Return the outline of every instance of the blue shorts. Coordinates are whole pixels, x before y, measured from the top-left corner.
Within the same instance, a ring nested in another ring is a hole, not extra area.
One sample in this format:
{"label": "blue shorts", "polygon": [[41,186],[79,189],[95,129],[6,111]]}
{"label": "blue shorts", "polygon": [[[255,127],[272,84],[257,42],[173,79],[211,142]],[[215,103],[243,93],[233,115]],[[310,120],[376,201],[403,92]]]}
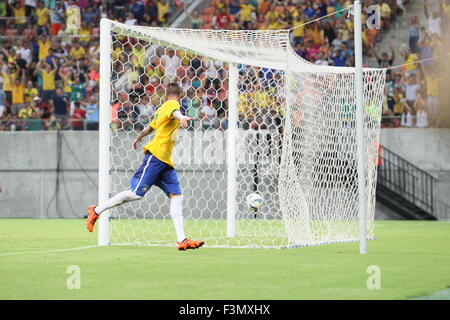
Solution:
{"label": "blue shorts", "polygon": [[176,172],[173,167],[158,159],[150,153],[146,153],[142,164],[138,170],[135,173],[130,182],[130,188],[137,196],[144,196],[147,191],[154,185],[155,185],[162,189],[168,196],[171,194],[182,194]]}

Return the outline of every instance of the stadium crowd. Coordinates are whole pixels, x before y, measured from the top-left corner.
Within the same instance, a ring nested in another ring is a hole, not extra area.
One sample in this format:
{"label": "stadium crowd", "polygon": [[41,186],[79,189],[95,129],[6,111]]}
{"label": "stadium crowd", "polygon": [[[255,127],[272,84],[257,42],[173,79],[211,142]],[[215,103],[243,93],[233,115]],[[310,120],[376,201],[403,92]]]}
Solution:
{"label": "stadium crowd", "polygon": [[70,129],[78,130],[89,129],[94,130],[98,128],[99,56],[99,21],[103,16],[128,24],[136,24],[158,26],[165,26],[169,24],[172,16],[181,11],[191,0],[180,1],[154,0],[143,1],[137,0],[88,0],[70,1],[48,0],[43,1],[33,0],[1,0],[0,5],[0,79],[0,130],[47,130]]}
{"label": "stadium crowd", "polygon": [[[99,55],[98,26],[101,17],[107,17],[131,25],[165,26],[192,1],[145,0],[113,0],[45,1],[24,0],[20,1],[0,1],[0,30],[3,36],[0,41],[0,130],[56,130],[61,129],[94,130],[98,128]],[[433,59],[415,64],[419,60],[442,56],[450,50],[447,33],[450,17],[450,0],[442,0],[431,10],[426,0],[423,4],[426,21],[408,14],[408,6],[422,3],[416,0],[371,0],[364,4],[380,6],[382,29],[369,28],[363,23],[363,46],[364,54],[376,58],[379,67],[392,68],[395,55],[400,55],[406,65],[400,68],[388,69],[387,74],[382,125],[388,127],[418,127],[439,126],[439,110],[444,107],[439,104],[442,64]],[[200,57],[189,57],[187,53],[154,46],[150,60],[146,58],[150,44],[141,42],[125,46],[117,35],[113,49],[113,72],[116,96],[112,106],[112,118],[117,128],[140,128],[136,124],[145,123],[161,103],[165,86],[170,81],[179,81],[185,92],[182,102],[183,112],[201,119],[202,128],[226,129],[226,65]],[[354,2],[346,0],[212,0],[209,7],[200,12],[194,11],[189,17],[192,28],[210,29],[257,30],[294,28],[291,34],[292,47],[301,57],[317,65],[354,66],[353,18],[345,9]],[[276,87],[282,80],[279,73],[270,69],[240,67],[241,89],[239,100],[240,115],[252,129],[280,126],[283,109],[274,107],[282,98]],[[390,52],[377,52],[376,45],[383,37],[384,32],[402,18],[409,27],[409,37],[396,47],[390,43]],[[310,24],[304,24],[321,17],[326,17]],[[247,81],[251,76],[259,81]],[[364,12],[363,22],[368,18]]]}

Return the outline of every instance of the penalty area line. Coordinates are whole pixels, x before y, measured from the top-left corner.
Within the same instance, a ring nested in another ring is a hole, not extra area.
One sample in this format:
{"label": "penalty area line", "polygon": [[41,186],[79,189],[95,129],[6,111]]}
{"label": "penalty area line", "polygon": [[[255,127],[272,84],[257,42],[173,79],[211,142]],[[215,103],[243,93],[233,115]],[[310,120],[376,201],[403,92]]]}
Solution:
{"label": "penalty area line", "polygon": [[88,245],[90,246],[75,247],[77,248],[59,249],[44,250],[28,251],[14,252],[6,253],[0,253],[0,257],[5,256],[21,255],[26,254],[30,254],[47,253],[51,253],[66,252],[82,250],[98,247],[98,245]]}

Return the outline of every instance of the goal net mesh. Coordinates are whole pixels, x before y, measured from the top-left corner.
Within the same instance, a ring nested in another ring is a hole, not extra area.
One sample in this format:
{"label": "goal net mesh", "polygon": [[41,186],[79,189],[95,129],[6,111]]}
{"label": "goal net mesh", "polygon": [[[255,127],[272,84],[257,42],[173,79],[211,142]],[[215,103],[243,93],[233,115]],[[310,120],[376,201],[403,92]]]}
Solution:
{"label": "goal net mesh", "polygon": [[[163,103],[167,84],[173,82],[179,83],[183,90],[181,113],[193,117],[188,129],[179,129],[173,156],[184,198],[183,212],[186,235],[206,242],[207,246],[240,247],[289,247],[358,240],[358,188],[357,181],[354,68],[319,67],[303,60],[291,49],[288,31],[225,31],[176,29],[129,26],[112,21],[111,38],[111,155],[110,186],[111,196],[129,188],[129,181],[143,160],[144,152],[132,150],[132,143],[138,132],[148,125],[157,108]],[[144,198],[110,210],[110,244],[174,245],[175,233],[169,213],[169,202],[165,194],[154,185]],[[364,109],[368,238],[373,238],[377,154],[384,83],[384,70],[368,69],[364,71]],[[228,81],[229,69],[238,67],[237,109],[238,113],[237,152],[237,181],[227,182],[227,137],[230,87]],[[236,237],[227,237],[227,183],[237,183]],[[256,212],[248,210],[245,198],[254,191],[264,198],[263,206]]]}

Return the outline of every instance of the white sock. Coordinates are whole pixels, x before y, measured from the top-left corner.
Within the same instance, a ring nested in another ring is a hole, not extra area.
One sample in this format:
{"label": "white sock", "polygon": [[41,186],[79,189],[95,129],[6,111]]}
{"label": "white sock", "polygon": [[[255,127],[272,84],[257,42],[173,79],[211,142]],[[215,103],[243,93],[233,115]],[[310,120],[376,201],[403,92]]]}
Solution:
{"label": "white sock", "polygon": [[95,207],[94,211],[98,214],[99,214],[108,209],[115,207],[124,203],[127,202],[141,199],[142,197],[137,195],[133,192],[131,190],[127,190],[117,194],[113,197]]}
{"label": "white sock", "polygon": [[177,238],[177,242],[181,242],[182,241],[186,238],[184,233],[184,229],[182,211],[182,205],[183,197],[184,196],[181,195],[170,198],[170,215],[173,221],[176,233]]}

